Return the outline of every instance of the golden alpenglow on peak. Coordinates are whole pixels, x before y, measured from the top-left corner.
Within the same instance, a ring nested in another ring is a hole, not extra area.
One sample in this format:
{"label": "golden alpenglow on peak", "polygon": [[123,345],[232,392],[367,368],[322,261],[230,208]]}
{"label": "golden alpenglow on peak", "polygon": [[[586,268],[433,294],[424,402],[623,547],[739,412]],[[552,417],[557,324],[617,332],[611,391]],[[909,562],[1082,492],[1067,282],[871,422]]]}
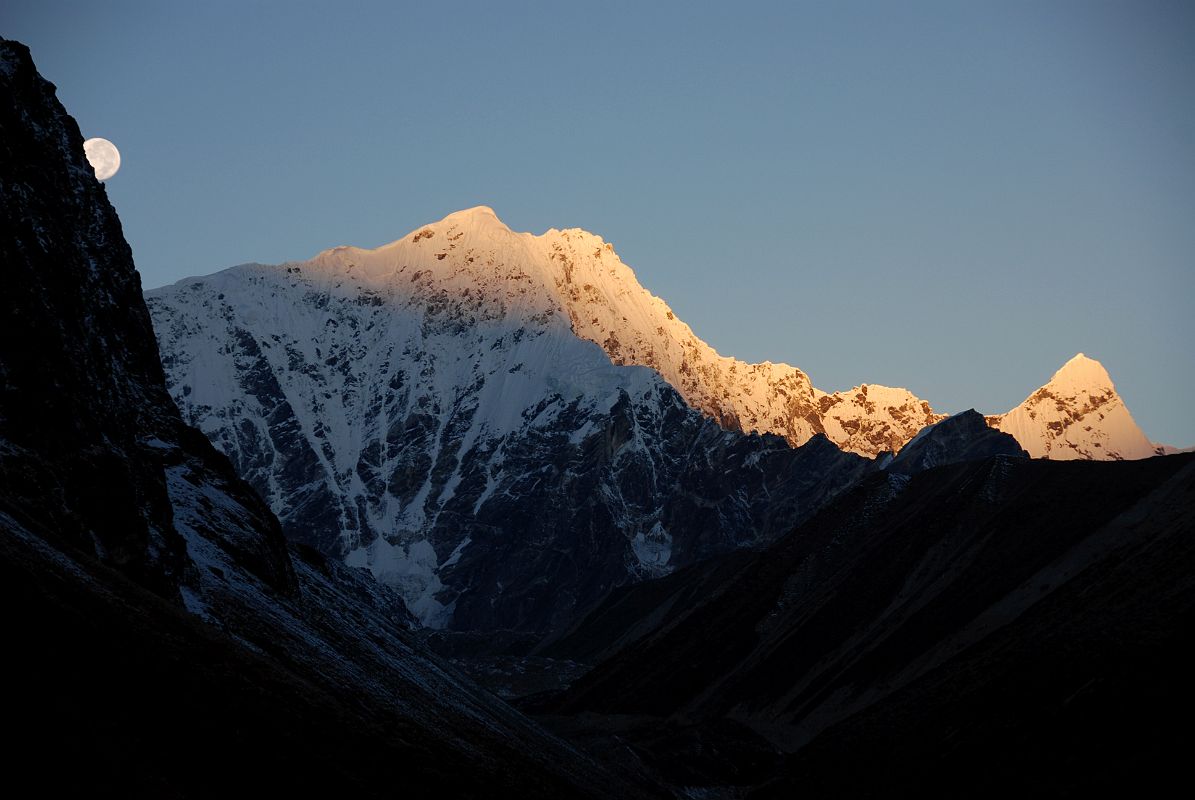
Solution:
{"label": "golden alpenglow on peak", "polygon": [[[402,304],[431,302],[440,314],[442,303],[461,307],[461,326],[473,318],[506,318],[513,324],[536,328],[566,326],[578,337],[597,344],[615,365],[649,367],[678,391],[686,403],[732,431],[776,434],[797,447],[819,434],[846,451],[869,457],[898,451],[922,429],[946,417],[906,388],[867,384],[832,393],[816,388],[803,370],[785,363],[751,363],[720,354],[674,313],[667,303],[644,288],[610,242],[582,228],[550,229],[541,234],[512,231],[489,206],[480,205],[451,213],[375,250],[343,247],[323,252],[312,261],[288,266],[302,273],[318,271],[337,287],[347,278],[368,285]],[[1136,427],[1101,363],[1080,353],[1065,363],[1047,383],[1009,413],[987,417],[991,425],[1013,435],[1032,456],[1059,459],[1137,459],[1160,452]]]}
{"label": "golden alpenglow on peak", "polygon": [[1101,362],[1079,353],[1064,364],[1046,384],[1029,395],[1020,405],[1003,415],[988,419],[991,425],[1014,436],[1031,456],[1063,460],[1083,459],[1096,460],[1114,460],[1146,458],[1159,453],[1159,446],[1149,441],[1133,419]]}

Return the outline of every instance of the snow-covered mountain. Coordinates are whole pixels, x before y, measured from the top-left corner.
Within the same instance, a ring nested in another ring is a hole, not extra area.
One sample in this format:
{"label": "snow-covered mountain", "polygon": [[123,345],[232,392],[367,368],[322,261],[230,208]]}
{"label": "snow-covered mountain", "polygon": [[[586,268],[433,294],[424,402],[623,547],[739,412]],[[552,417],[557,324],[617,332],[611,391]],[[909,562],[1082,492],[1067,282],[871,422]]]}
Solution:
{"label": "snow-covered mountain", "polygon": [[1083,459],[1094,460],[1127,460],[1144,458],[1175,450],[1151,442],[1136,424],[1101,363],[1079,353],[1062,366],[1046,384],[1032,393],[1018,406],[1005,414],[987,418],[991,426],[1014,436],[1031,457],[1061,460]]}
{"label": "snow-covered mountain", "polygon": [[[820,432],[844,450],[870,457],[897,451],[925,427],[946,418],[907,389],[865,384],[846,391],[827,393],[813,386],[808,376],[796,367],[768,362],[752,364],[718,354],[673,313],[666,303],[646,290],[608,242],[581,229],[553,230],[532,238],[550,262],[548,288],[564,308],[576,334],[600,345],[616,364],[651,366],[690,403],[730,430],[774,433],[796,447]],[[995,427],[1013,434],[1033,457],[1107,459],[1146,457],[1176,449],[1150,443],[1133,421],[1101,364],[1080,354],[1063,367],[1053,379],[1014,410],[996,417]],[[473,210],[497,222],[489,208]],[[444,257],[453,257],[450,245]]]}
{"label": "snow-covered mountain", "polygon": [[820,432],[844,450],[871,457],[885,451],[894,451],[923,427],[943,418],[907,390],[866,384],[845,392],[827,393],[815,388],[806,374],[791,365],[768,362],[752,364],[718,354],[673,313],[666,303],[643,288],[630,268],[620,260],[612,245],[581,229],[551,230],[539,237],[529,237],[547,260],[547,287],[567,313],[575,334],[600,345],[616,364],[651,366],[691,404],[731,430],[775,433],[796,447]]}
{"label": "snow-covered mountain", "polygon": [[[898,451],[922,429],[945,418],[907,390],[870,385],[832,394],[817,390],[802,371],[784,364],[749,364],[719,355],[637,280],[608,242],[579,229],[516,234],[485,206],[455,213],[376,250],[339,246],[308,261],[274,266],[248,264],[146,293],[171,391],[187,419],[207,433],[279,515],[289,536],[372,572],[400,590],[425,624],[471,629],[555,630],[615,584],[661,574],[715,553],[768,539],[811,511],[866,467],[829,445],[866,456]],[[1117,403],[1102,370],[1070,370],[1073,381],[1033,398],[1050,398],[1052,412],[1036,406],[988,419],[1036,455],[1114,458],[1153,454],[1125,438],[1135,429],[1127,415],[1107,417]],[[1037,447],[1068,421],[1081,421],[1065,441],[1080,442],[1079,429],[1100,447]],[[774,433],[799,449],[794,452],[776,438],[738,435],[741,431]]]}
{"label": "snow-covered mountain", "polygon": [[[246,265],[147,293],[170,389],[188,420],[206,433],[277,512],[289,536],[363,567],[400,591],[425,624],[470,629],[556,630],[615,585],[660,574],[719,552],[754,544],[786,530],[873,465],[803,428],[804,447],[794,450],[778,437],[735,434],[691,407],[651,368],[615,365],[601,347],[573,332],[581,313],[613,327],[615,309],[624,308],[630,333],[670,316],[661,302],[644,292],[608,246],[580,231],[514,234],[486,207],[456,213],[376,251],[341,246],[309,261],[278,266]],[[743,370],[724,358],[706,365],[732,376]],[[687,328],[674,319],[656,342]],[[791,386],[806,379],[793,369]],[[702,364],[704,350],[685,363]]]}
{"label": "snow-covered mountain", "polygon": [[[797,446],[819,432],[844,450],[870,457],[898,451],[922,429],[946,418],[907,389],[865,384],[846,391],[827,393],[813,386],[805,372],[786,364],[751,364],[718,354],[673,313],[666,303],[641,286],[632,271],[601,238],[579,229],[553,230],[535,238],[556,267],[552,275],[556,293],[578,335],[602,346],[614,363],[650,366],[666,379],[688,402],[731,430],[775,433]],[[1133,421],[1101,364],[1080,354],[1063,366],[1054,379],[1009,413],[989,418],[994,427],[1012,434],[1033,457],[1107,459],[1147,457],[1176,449],[1150,443]]]}
{"label": "snow-covered mountain", "polygon": [[[786,364],[751,364],[718,354],[673,313],[666,303],[640,285],[631,269],[619,259],[612,245],[581,229],[551,230],[535,239],[553,264],[552,283],[577,335],[599,344],[616,364],[651,366],[682,394],[685,400],[731,430],[775,433],[797,446],[819,432],[846,451],[870,457],[899,450],[923,428],[946,418],[907,389],[865,384],[846,391],[827,393],[813,386],[805,372]],[[1133,421],[1101,364],[1080,354],[1064,366],[1051,381],[1010,412],[991,418],[995,427],[1012,434],[1033,457],[1105,459],[1142,458],[1176,449],[1150,443]]]}

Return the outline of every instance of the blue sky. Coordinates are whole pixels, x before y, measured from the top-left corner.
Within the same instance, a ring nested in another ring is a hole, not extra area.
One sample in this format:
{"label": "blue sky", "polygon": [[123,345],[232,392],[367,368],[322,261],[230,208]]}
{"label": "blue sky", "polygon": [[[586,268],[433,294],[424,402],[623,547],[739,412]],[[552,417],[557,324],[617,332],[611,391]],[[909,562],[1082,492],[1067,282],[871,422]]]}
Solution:
{"label": "blue sky", "polygon": [[114,140],[123,154],[122,171],[107,185],[148,288],[244,262],[300,259],[337,244],[377,246],[459,208],[486,203],[517,231],[580,226],[606,237],[647,286],[723,354],[793,363],[829,391],[867,382],[906,386],[944,411],[1010,409],[1078,350],[1103,361],[1147,436],[1185,446],[1195,439],[1195,46],[1195,4],[1178,2],[706,3],[240,3],[9,2],[0,15],[0,35],[24,41],[85,134]]}

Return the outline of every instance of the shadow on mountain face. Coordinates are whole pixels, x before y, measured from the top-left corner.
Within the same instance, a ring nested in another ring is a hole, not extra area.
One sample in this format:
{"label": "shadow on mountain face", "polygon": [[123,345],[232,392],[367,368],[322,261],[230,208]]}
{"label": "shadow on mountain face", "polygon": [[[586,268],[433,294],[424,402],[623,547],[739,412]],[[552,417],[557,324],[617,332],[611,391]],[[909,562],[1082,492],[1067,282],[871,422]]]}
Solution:
{"label": "shadow on mountain face", "polygon": [[[387,709],[351,704],[319,681],[241,644],[87,558],[69,559],[47,549],[44,544],[7,529],[0,541],[0,600],[6,609],[5,646],[10,677],[5,703],[6,762],[9,778],[54,794],[76,792],[87,796],[186,797],[328,793],[338,796],[383,797],[400,790],[409,796],[576,795],[580,792],[566,780],[545,775],[521,753],[479,740],[467,729],[431,731]],[[454,738],[480,745],[478,754],[451,743]]]}
{"label": "shadow on mountain face", "polygon": [[[1195,615],[1195,458],[1175,456],[1135,462],[1059,463],[1002,457],[936,469],[914,476],[874,475],[772,548],[736,563],[699,565],[654,586],[631,587],[553,645],[556,657],[595,651],[610,657],[561,696],[527,702],[560,730],[595,743],[614,731],[675,784],[734,784],[763,796],[905,794],[1078,792],[1085,787],[1141,788],[1178,774],[1188,737],[1172,734],[1195,707],[1189,678]],[[618,643],[610,634],[610,620],[640,620],[638,639]],[[724,757],[719,770],[717,753],[736,746],[755,755]]]}

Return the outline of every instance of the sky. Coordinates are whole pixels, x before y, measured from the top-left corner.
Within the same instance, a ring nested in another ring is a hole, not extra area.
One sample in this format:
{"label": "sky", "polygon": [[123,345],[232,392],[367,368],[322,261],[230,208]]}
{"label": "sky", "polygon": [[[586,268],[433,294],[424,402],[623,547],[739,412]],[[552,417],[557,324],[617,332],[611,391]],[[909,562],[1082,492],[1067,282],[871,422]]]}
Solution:
{"label": "sky", "polygon": [[107,185],[147,289],[241,263],[298,261],[341,243],[375,248],[458,209],[487,204],[514,230],[580,227],[604,236],[645,285],[723,355],[794,364],[828,392],[867,382],[906,387],[942,411],[1008,411],[1080,350],[1104,363],[1141,428],[1156,442],[1195,445],[1195,4],[1184,2],[1024,2],[540,3],[68,2],[8,0],[0,12],[0,35],[25,42],[86,136],[108,137],[121,149],[122,169]]}

